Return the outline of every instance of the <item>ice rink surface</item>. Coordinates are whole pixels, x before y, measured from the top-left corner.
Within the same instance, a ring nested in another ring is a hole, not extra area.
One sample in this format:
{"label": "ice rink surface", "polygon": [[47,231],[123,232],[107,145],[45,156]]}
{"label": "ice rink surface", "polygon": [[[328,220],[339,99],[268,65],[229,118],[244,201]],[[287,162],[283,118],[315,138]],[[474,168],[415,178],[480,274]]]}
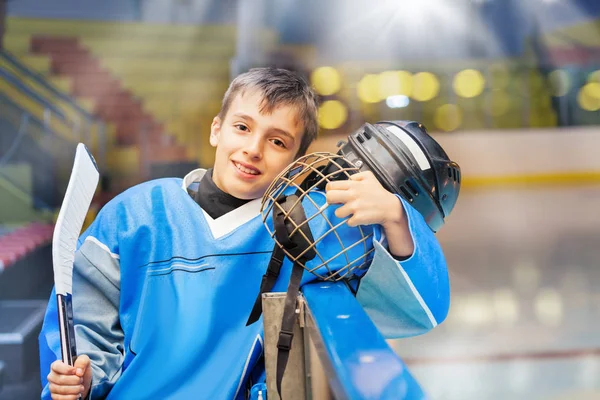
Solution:
{"label": "ice rink surface", "polygon": [[451,281],[451,310],[445,322],[428,334],[418,337],[392,341],[392,345],[433,400],[567,399],[574,400],[600,399],[600,185],[585,186],[531,187],[463,190],[455,210],[438,236],[446,255]]}

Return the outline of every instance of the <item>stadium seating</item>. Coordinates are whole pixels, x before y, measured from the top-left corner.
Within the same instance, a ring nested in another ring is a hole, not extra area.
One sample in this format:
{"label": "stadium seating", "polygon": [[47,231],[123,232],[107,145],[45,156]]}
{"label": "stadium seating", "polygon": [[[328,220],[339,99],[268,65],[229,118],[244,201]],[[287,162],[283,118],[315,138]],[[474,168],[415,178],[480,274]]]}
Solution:
{"label": "stadium seating", "polygon": [[[85,99],[95,114],[111,122],[114,127],[114,140],[120,146],[107,160],[128,169],[129,176],[142,175],[149,169],[144,160],[154,163],[195,160],[204,165],[210,165],[213,151],[206,145],[211,118],[219,111],[221,97],[230,79],[229,63],[235,52],[235,28],[231,26],[192,26],[58,20],[40,20],[8,18],[6,47],[20,54],[23,61],[35,67],[43,74],[79,99]],[[547,71],[537,67],[530,57],[487,60],[446,60],[442,63],[385,61],[355,61],[334,65],[343,78],[341,91],[335,95],[346,103],[356,106],[367,120],[408,118],[421,120],[433,131],[440,129],[440,109],[447,104],[455,105],[461,121],[451,129],[514,128],[524,126],[542,127],[557,125],[557,114],[548,85]],[[390,109],[380,104],[362,104],[356,94],[357,84],[366,73],[380,73],[387,70],[406,70],[412,73],[424,71],[434,73],[440,88],[432,99],[420,102],[412,100],[406,109]],[[284,58],[286,53],[299,60],[309,70],[317,66],[318,56],[314,46],[289,46],[278,44],[276,33],[266,30],[262,34],[266,49]],[[457,73],[466,69],[475,69],[481,72],[485,80],[485,87],[481,93],[471,98],[458,97],[452,85]],[[595,53],[576,54],[570,49],[556,48],[553,54],[559,58],[579,59]],[[142,154],[141,142],[149,143]],[[580,119],[591,118],[584,112]]]}
{"label": "stadium seating", "polygon": [[[188,159],[199,156],[198,143],[206,143],[207,127],[219,106],[220,96],[227,86],[229,75],[229,62],[235,51],[235,28],[227,26],[178,26],[131,23],[33,20],[9,18],[7,46],[22,51],[40,36],[77,38],[79,44],[99,60],[99,64],[117,78],[121,88],[140,100],[141,108],[159,122],[162,130],[172,137],[175,142],[186,145]],[[544,88],[547,71],[539,71],[525,59],[472,60],[444,60],[443,64],[428,62],[375,62],[357,61],[336,66],[342,74],[344,85],[339,95],[356,105],[356,84],[365,73],[401,69],[412,72],[431,71],[438,77],[440,84],[439,94],[432,100],[410,105],[407,109],[390,111],[382,107],[361,106],[369,119],[378,119],[389,115],[420,119],[436,130],[435,115],[440,106],[450,103],[457,104],[463,115],[460,129],[477,129],[486,126],[505,128],[524,126],[554,126],[557,122],[549,94]],[[598,44],[586,25],[560,29],[549,40],[554,47],[553,54],[559,60],[584,61],[596,56]],[[486,91],[473,99],[458,98],[452,90],[452,80],[455,74],[464,69],[479,69],[486,79]],[[314,46],[287,46],[278,44],[276,34],[265,30],[262,34],[267,47],[281,56],[287,52],[300,60],[309,69],[317,66],[317,53]],[[78,96],[85,96],[84,91],[97,91],[104,86],[90,78],[98,69],[88,64],[79,65],[76,57],[70,55],[72,62],[63,64],[64,70],[89,77],[80,86],[62,77],[58,84],[67,88],[71,87]],[[505,70],[511,78],[506,83],[502,93],[487,93],[495,66]],[[568,43],[563,37],[573,37],[593,51],[583,52],[563,47]],[[48,61],[32,58],[27,61],[42,69],[47,68]],[[490,104],[501,103],[493,112],[489,113]]]}
{"label": "stadium seating", "polygon": [[0,358],[9,368],[5,368],[4,375],[5,386],[0,393],[0,398],[21,398],[25,392],[29,396],[35,392],[39,393],[39,370],[37,337],[41,328],[48,297],[52,288],[51,241],[53,229],[53,225],[44,223],[30,223],[26,225],[1,227],[6,233],[0,237],[0,315],[2,315],[2,323],[0,327]]}
{"label": "stadium seating", "polygon": [[53,224],[31,223],[24,226],[16,228],[12,227],[7,227],[5,232],[0,238],[0,273],[8,268],[18,260],[24,257],[39,247],[50,243],[52,239],[53,229]]}
{"label": "stadium seating", "polygon": [[[69,140],[56,135],[49,134],[41,120],[30,114],[32,110],[28,111],[2,94],[0,98],[0,130],[3,134],[0,138],[0,156],[4,156],[7,151],[16,143],[17,147],[15,152],[7,159],[2,162],[29,164],[32,183],[32,189],[26,189],[26,193],[33,194],[35,198],[41,200],[47,205],[41,208],[49,208],[56,207],[66,187],[72,163],[75,145]],[[16,182],[21,182],[22,187],[25,183],[24,178],[18,178]],[[24,118],[28,118],[24,127]],[[19,134],[20,129],[27,130]],[[18,93],[27,99],[22,92]]]}
{"label": "stadium seating", "polygon": [[[134,23],[90,22],[62,20],[40,20],[13,18],[9,17],[7,23],[7,49],[25,56],[32,54],[49,56],[50,73],[61,78],[59,84],[68,89],[78,98],[94,99],[94,112],[116,125],[116,141],[123,146],[139,143],[138,133],[142,124],[145,128],[151,144],[147,155],[138,155],[138,159],[150,157],[153,162],[165,162],[174,158],[187,160],[198,159],[204,164],[209,164],[203,155],[207,151],[200,146],[207,143],[207,135],[212,117],[218,112],[222,95],[227,87],[230,78],[229,63],[235,52],[236,29],[231,26],[177,26]],[[261,33],[262,42],[269,48],[278,40],[273,31],[264,29]],[[178,150],[165,148],[177,144],[185,146]],[[40,70],[45,71],[48,67],[38,60]]]}
{"label": "stadium seating", "polygon": [[[115,140],[121,147],[137,145],[141,139],[138,133],[143,126],[150,145],[146,154],[140,154],[139,146],[107,155],[109,162],[118,159],[117,164],[132,164],[121,155],[137,152],[136,160],[149,159],[154,163],[182,160],[195,160],[207,166],[212,160],[212,151],[206,150],[209,127],[212,119],[220,109],[220,100],[230,80],[229,62],[235,53],[236,30],[231,25],[192,26],[62,20],[39,20],[8,17],[6,47],[36,67],[38,71],[79,99],[91,100],[92,112],[115,125]],[[278,53],[304,57],[314,63],[317,54],[313,46],[278,46]],[[272,30],[260,31],[261,40],[267,50],[276,48],[277,36]]]}
{"label": "stadium seating", "polygon": [[[45,21],[8,18],[7,47],[15,51],[29,51],[50,56],[50,71],[63,77],[62,84],[70,89],[75,96],[94,99],[94,112],[115,124],[117,143],[123,146],[140,144],[139,132],[144,128],[146,133],[145,142],[151,143],[145,155],[137,155],[137,159],[148,157],[154,162],[187,159],[196,156],[196,150],[190,148],[182,132],[173,132],[165,138],[166,126],[184,126],[171,122],[181,113],[171,107],[171,113],[162,113],[163,118],[157,121],[151,110],[143,109],[143,99],[159,97],[166,106],[170,98],[177,97],[179,88],[187,88],[187,98],[194,96],[195,111],[203,107],[206,99],[222,95],[227,85],[229,77],[228,63],[235,50],[235,31],[227,26],[202,27],[160,26],[140,24],[117,24],[108,22],[84,23],[77,21]],[[199,82],[211,81],[211,88],[200,88]],[[185,147],[164,149],[169,146],[175,147],[175,142],[187,145],[188,153]],[[37,60],[41,71],[48,66]],[[162,80],[162,85],[153,86],[152,82]],[[117,154],[111,158],[121,158]]]}
{"label": "stadium seating", "polygon": [[0,224],[0,238],[5,235],[9,233],[15,229],[13,226],[9,225],[2,224],[1,226]]}
{"label": "stadium seating", "polygon": [[[145,157],[151,162],[160,161],[173,155],[180,158],[185,156],[185,148],[181,146],[176,147],[169,138],[163,138],[163,127],[150,115],[144,112],[139,101],[133,97],[129,91],[122,89],[118,81],[114,78],[90,56],[87,50],[80,48],[76,39],[39,37],[32,40],[32,47],[34,51],[46,51],[52,56],[53,70],[57,73],[70,76],[72,80],[72,90],[74,94],[94,99],[95,105],[95,114],[113,123],[116,128],[115,135],[116,144],[120,146],[135,146],[139,149],[142,142],[149,143],[149,148]],[[92,75],[94,84],[89,84]]]}

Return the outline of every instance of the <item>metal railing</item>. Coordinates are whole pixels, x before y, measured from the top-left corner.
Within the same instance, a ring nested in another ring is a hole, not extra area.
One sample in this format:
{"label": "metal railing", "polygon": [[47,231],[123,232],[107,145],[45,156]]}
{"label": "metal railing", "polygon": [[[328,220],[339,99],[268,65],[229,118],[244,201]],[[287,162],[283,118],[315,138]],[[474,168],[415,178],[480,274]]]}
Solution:
{"label": "metal railing", "polygon": [[[95,150],[95,156],[101,165],[104,165],[107,143],[107,130],[104,122],[84,109],[72,98],[55,87],[42,75],[33,70],[21,62],[16,57],[6,50],[0,50],[0,79],[2,79],[44,108],[43,118],[45,125],[50,126],[54,118],[58,119],[59,123],[64,124],[73,137],[75,141],[82,142]],[[25,81],[33,81],[39,90],[33,90]],[[92,136],[96,135],[95,140]]]}
{"label": "metal railing", "polygon": [[30,197],[35,208],[51,210],[58,206],[63,193],[58,189],[64,187],[68,178],[68,166],[75,148],[75,144],[59,136],[41,120],[17,104],[5,95],[0,92],[0,167],[8,164],[19,163],[31,164],[33,188],[28,189],[26,183],[17,181],[0,170],[0,176],[11,185],[11,190],[19,192],[19,196]]}

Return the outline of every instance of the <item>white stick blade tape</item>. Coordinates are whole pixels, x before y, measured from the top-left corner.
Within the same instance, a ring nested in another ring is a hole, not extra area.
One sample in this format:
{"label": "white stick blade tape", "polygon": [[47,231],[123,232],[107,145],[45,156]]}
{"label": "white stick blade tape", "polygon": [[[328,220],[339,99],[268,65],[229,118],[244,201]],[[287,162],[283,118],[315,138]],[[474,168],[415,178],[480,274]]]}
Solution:
{"label": "white stick blade tape", "polygon": [[74,164],[63,202],[61,206],[53,234],[52,253],[56,293],[66,295],[72,292],[72,276],[74,256],[81,229],[99,180],[99,174],[95,162],[84,145],[80,143],[77,147]]}

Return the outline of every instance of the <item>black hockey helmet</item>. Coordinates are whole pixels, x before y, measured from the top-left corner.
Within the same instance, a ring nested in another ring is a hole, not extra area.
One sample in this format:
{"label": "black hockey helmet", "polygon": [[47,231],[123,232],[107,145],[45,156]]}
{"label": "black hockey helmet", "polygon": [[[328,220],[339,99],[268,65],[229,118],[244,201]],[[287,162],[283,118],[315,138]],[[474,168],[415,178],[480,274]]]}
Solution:
{"label": "black hockey helmet", "polygon": [[375,124],[367,123],[348,137],[348,141],[339,143],[339,154],[362,171],[371,170],[384,187],[391,192],[399,195],[407,201],[422,215],[429,226],[434,232],[439,230],[454,207],[460,191],[461,174],[459,165],[450,159],[444,150],[427,132],[421,123],[410,121],[382,121]]}

